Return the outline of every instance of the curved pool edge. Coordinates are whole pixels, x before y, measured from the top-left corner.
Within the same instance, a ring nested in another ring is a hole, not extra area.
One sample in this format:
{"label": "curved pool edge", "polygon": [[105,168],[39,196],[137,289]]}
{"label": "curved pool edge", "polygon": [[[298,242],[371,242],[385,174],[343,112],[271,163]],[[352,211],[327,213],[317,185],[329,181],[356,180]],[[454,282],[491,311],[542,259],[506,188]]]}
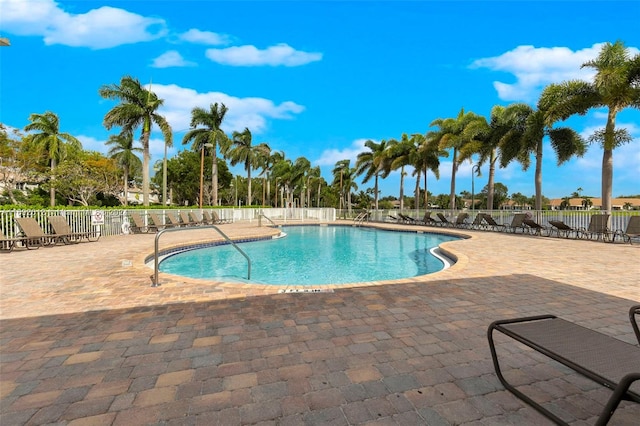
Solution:
{"label": "curved pool edge", "polygon": [[[429,274],[390,280],[310,285],[285,285],[250,283],[242,281],[223,281],[193,278],[161,272],[159,272],[159,283],[168,280],[173,283],[190,284],[204,284],[215,287],[223,291],[227,290],[236,293],[242,290],[247,290],[247,296],[252,294],[293,293],[298,291],[302,293],[309,293],[331,291],[342,288],[349,288],[412,283],[436,278],[440,279],[442,274],[453,273],[468,264],[468,258],[449,246],[475,237],[458,230],[450,229],[434,229],[416,225],[396,225],[388,223],[370,222],[356,225],[359,227],[365,227],[400,232],[418,233],[419,234],[428,233],[460,237],[460,240],[443,242],[438,247],[441,253],[453,262],[449,267]],[[299,224],[287,224],[274,227],[263,227],[266,231],[262,237],[231,237],[230,239],[235,242],[252,240],[251,241],[270,239],[282,232],[280,228],[288,226],[342,226],[357,227],[351,222],[338,221],[333,223]],[[173,244],[160,251],[172,250],[176,251],[200,248],[193,245],[209,244],[211,246],[226,242],[220,238],[210,238],[184,244]],[[154,254],[141,255],[143,265],[149,269],[149,258],[153,262]],[[153,265],[150,268],[153,272]]]}

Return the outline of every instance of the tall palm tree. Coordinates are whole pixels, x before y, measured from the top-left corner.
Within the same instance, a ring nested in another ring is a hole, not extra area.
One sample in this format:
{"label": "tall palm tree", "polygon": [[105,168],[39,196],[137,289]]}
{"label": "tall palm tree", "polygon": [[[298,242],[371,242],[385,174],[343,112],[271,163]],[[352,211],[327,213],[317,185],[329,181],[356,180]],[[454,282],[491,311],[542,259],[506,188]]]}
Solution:
{"label": "tall palm tree", "polygon": [[[340,190],[340,208],[346,204],[349,215],[351,214],[351,196],[352,190],[357,190],[357,185],[355,181],[355,168],[351,168],[349,159],[337,161],[332,173],[333,173],[334,178],[333,186],[339,186]],[[346,200],[344,199],[346,194]]]}
{"label": "tall palm tree", "polygon": [[615,124],[617,114],[625,108],[640,108],[640,54],[631,57],[630,51],[621,40],[614,43],[606,43],[594,60],[586,62],[581,66],[597,70],[593,83],[575,80],[549,86],[545,89],[543,107],[545,113],[545,121],[548,126],[558,120],[564,120],[575,114],[583,115],[593,108],[607,108],[607,119],[605,128],[596,132],[589,141],[600,143],[603,149],[602,172],[602,210],[610,211],[612,207],[613,165],[613,150],[631,139],[626,129],[616,129]]}
{"label": "tall palm tree", "polygon": [[[69,133],[61,133],[59,127],[59,117],[54,113],[48,111],[42,114],[30,114],[29,119],[30,123],[23,129],[28,132],[37,132],[29,135],[29,142],[40,152],[44,154],[49,162],[52,178],[58,163],[64,159],[69,149],[81,150],[81,142]],[[55,185],[52,184],[50,190],[50,206],[55,207]]]}
{"label": "tall palm tree", "polygon": [[307,193],[308,205],[312,208],[311,195],[313,186],[314,188],[317,184],[316,197],[316,207],[320,207],[320,195],[322,182],[323,180],[321,176],[321,170],[319,166],[315,166],[310,169],[307,175]]}
{"label": "tall palm tree", "polygon": [[359,176],[364,174],[363,183],[367,183],[374,176],[374,202],[375,210],[378,210],[378,196],[379,198],[378,181],[379,177],[384,174],[388,174],[390,170],[390,162],[385,151],[386,151],[389,145],[386,140],[381,140],[379,144],[371,140],[367,140],[364,145],[370,150],[358,154],[355,167],[355,174]]}
{"label": "tall palm tree", "polygon": [[[417,147],[416,160],[414,164],[413,164],[416,170],[422,170],[424,178],[425,196],[424,204],[426,209],[428,206],[428,195],[427,176],[429,170],[433,173],[436,179],[440,178],[439,168],[440,166],[440,157],[448,157],[449,155],[448,151],[439,147],[439,145],[435,143],[428,143],[430,142],[425,135],[419,134],[414,134],[411,139]],[[417,192],[419,197],[419,185]]]}
{"label": "tall palm tree", "polygon": [[[280,187],[282,192],[287,191],[287,201],[289,201],[293,164],[290,159],[286,159],[283,152],[276,152],[273,156],[277,158],[274,163],[273,168],[273,175],[276,180],[276,206],[278,205],[277,198],[278,187]],[[284,207],[284,203],[281,199],[281,207]]]}
{"label": "tall palm tree", "polygon": [[212,162],[212,205],[218,205],[218,179],[217,156],[217,149],[224,151],[229,143],[229,138],[220,127],[228,110],[224,104],[211,103],[208,111],[203,108],[198,107],[192,108],[191,117],[190,129],[183,138],[182,143],[184,145],[192,141],[192,150],[198,152],[208,144],[211,144]]}
{"label": "tall palm tree", "polygon": [[132,172],[141,168],[142,162],[135,153],[138,152],[142,152],[142,149],[134,146],[133,137],[132,133],[127,132],[116,135],[111,135],[106,143],[110,148],[108,152],[109,157],[115,160],[119,167],[123,170],[124,178],[123,184],[124,192],[124,205],[128,206],[128,193],[129,177]]}
{"label": "tall palm tree", "polygon": [[307,176],[311,168],[311,163],[307,158],[303,157],[298,157],[294,162],[291,171],[291,175],[290,179],[292,187],[292,192],[298,191],[300,195],[300,207],[304,206],[305,202],[305,189]]}
{"label": "tall palm tree", "polygon": [[257,163],[259,168],[262,170],[259,175],[263,177],[262,193],[263,191],[262,206],[266,205],[266,200],[270,200],[270,175],[273,164],[272,160],[273,158],[271,149],[267,144],[265,148],[260,150],[258,153]]}
{"label": "tall palm tree", "polygon": [[450,198],[450,208],[454,210],[456,206],[455,185],[456,172],[461,162],[458,153],[471,139],[469,135],[464,132],[465,128],[472,122],[481,117],[471,112],[465,113],[463,108],[456,118],[436,119],[430,125],[430,127],[438,126],[438,130],[429,132],[426,137],[432,143],[436,143],[440,149],[453,150],[452,161],[452,168]]}
{"label": "tall palm tree", "polygon": [[225,153],[230,160],[233,166],[242,162],[247,173],[248,186],[247,205],[252,205],[251,174],[252,169],[258,166],[258,160],[259,156],[271,150],[266,143],[262,143],[256,146],[252,146],[252,135],[249,129],[245,128],[243,132],[233,131],[231,143]]}
{"label": "tall palm tree", "polygon": [[500,166],[504,167],[515,158],[521,164],[523,169],[527,170],[531,162],[531,155],[535,158],[534,184],[535,188],[535,210],[542,210],[542,169],[543,149],[545,137],[549,138],[551,146],[555,152],[559,166],[574,156],[581,157],[586,151],[586,146],[584,141],[578,133],[569,127],[553,128],[545,121],[545,112],[542,105],[550,101],[542,99],[547,96],[544,90],[538,105],[538,110],[524,104],[514,104],[509,106],[509,120],[514,130],[511,135],[515,138],[508,137],[501,145],[501,151]]}
{"label": "tall palm tree", "polygon": [[99,90],[100,96],[106,99],[119,100],[120,104],[108,111],[103,120],[103,125],[109,130],[115,126],[121,127],[123,132],[134,132],[138,127],[142,128],[141,138],[143,153],[143,206],[149,206],[149,164],[150,160],[149,143],[153,123],[157,125],[163,134],[166,146],[172,146],[172,131],[171,127],[165,118],[156,111],[162,106],[164,101],[151,91],[144,88],[137,79],[130,76],[125,76],[120,79],[120,84],[103,85]]}
{"label": "tall palm tree", "polygon": [[527,104],[515,103],[505,107],[497,105],[492,108],[489,122],[483,117],[473,120],[465,129],[465,133],[470,140],[461,151],[460,159],[470,159],[474,154],[479,154],[478,167],[488,162],[489,166],[487,201],[487,205],[489,209],[494,209],[494,189],[496,166],[499,159],[501,168],[505,167],[514,159],[512,155],[507,156],[503,155],[505,150],[512,152],[519,146],[524,131],[523,118],[531,109]]}

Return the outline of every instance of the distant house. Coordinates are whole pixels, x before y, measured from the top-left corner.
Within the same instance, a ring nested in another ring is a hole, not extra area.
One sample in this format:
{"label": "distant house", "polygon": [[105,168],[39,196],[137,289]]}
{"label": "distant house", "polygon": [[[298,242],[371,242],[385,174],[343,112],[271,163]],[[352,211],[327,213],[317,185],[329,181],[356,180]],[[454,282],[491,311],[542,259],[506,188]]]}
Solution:
{"label": "distant house", "polygon": [[[569,203],[568,210],[599,210],[602,206],[602,198],[581,197],[583,198],[569,198]],[[632,210],[640,210],[640,198],[612,198],[612,210],[623,210],[627,209]],[[560,198],[556,198],[549,201],[548,207],[552,210],[560,210],[564,199]],[[585,198],[589,198],[591,205],[585,207],[583,202]]]}

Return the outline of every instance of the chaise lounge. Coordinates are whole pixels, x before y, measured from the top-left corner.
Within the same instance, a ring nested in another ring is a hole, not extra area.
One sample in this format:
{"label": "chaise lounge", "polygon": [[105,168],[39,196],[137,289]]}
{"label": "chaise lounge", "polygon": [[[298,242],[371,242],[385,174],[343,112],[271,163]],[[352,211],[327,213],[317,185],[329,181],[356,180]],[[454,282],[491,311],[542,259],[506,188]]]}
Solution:
{"label": "chaise lounge", "polygon": [[574,234],[573,239],[577,238],[579,234],[578,233],[578,229],[572,227],[568,225],[562,221],[550,220],[549,223],[552,227],[549,231],[549,236],[553,236],[554,231],[558,237],[562,237],[569,238],[570,234]]}
{"label": "chaise lounge", "polygon": [[34,218],[28,217],[22,217],[20,218],[15,218],[15,220],[22,232],[20,236],[24,237],[23,242],[28,249],[36,249],[44,246],[48,246],[56,243],[61,240],[59,236],[48,234],[45,233],[39,224]]}
{"label": "chaise lounge", "polygon": [[640,216],[631,216],[627,225],[626,230],[617,230],[613,233],[612,237],[612,241],[615,242],[616,237],[620,237],[623,241],[623,242],[632,244],[633,239],[640,239]]}
{"label": "chaise lounge", "polygon": [[[501,370],[494,340],[494,332],[499,332],[566,366],[578,373],[613,391],[608,401],[602,410],[596,424],[603,425],[608,422],[622,400],[628,400],[640,404],[640,394],[634,384],[640,380],[640,347],[584,327],[552,315],[542,315],[529,317],[495,321],[489,326],[488,333],[489,344],[496,375],[506,389],[544,415],[558,424],[566,425],[567,423],[507,381]],[[635,332],[638,327],[634,316],[640,312],[640,305],[632,307],[629,314]],[[640,332],[636,334],[640,343]]]}

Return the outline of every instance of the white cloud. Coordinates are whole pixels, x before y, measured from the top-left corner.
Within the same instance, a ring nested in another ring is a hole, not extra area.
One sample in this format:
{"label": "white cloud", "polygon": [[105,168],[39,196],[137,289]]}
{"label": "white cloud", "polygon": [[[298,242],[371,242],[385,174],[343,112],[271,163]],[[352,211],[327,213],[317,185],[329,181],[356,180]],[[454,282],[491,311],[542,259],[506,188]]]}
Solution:
{"label": "white cloud", "polygon": [[226,65],[239,66],[260,66],[264,65],[273,66],[299,66],[322,59],[322,53],[310,53],[296,50],[286,44],[279,44],[261,50],[251,45],[237,46],[221,49],[207,49],[206,54],[207,58],[215,62]]}
{"label": "white cloud", "polygon": [[158,57],[153,60],[152,67],[157,68],[182,67],[188,67],[198,65],[194,62],[188,61],[183,58],[179,52],[174,50],[171,50],[164,53]]}
{"label": "white cloud", "polygon": [[[549,84],[578,79],[587,81],[591,81],[595,73],[592,68],[581,68],[582,64],[597,57],[604,43],[597,43],[590,47],[574,51],[566,47],[537,48],[529,45],[518,47],[499,56],[479,59],[472,63],[471,68],[487,68],[494,71],[500,71],[515,75],[516,83],[494,82],[499,98],[506,101],[531,101],[536,99],[541,89]],[[632,54],[638,53],[636,48],[628,48]]]}
{"label": "white cloud", "polygon": [[91,10],[82,14],[72,14],[65,12],[54,0],[0,0],[2,15],[0,22],[4,31],[18,35],[37,36],[42,36],[46,45],[60,44],[75,47],[88,47],[94,49],[100,49],[153,40],[166,35],[165,21],[161,19],[146,17],[129,12],[125,10],[106,6]]}
{"label": "white cloud", "polygon": [[254,97],[240,98],[219,92],[198,93],[196,90],[175,85],[164,85],[154,83],[152,89],[164,102],[161,112],[169,122],[175,133],[189,128],[191,117],[191,110],[197,106],[208,109],[210,104],[217,103],[223,103],[228,109],[222,127],[225,132],[230,132],[236,130],[240,131],[247,127],[255,134],[259,134],[265,131],[269,119],[290,119],[304,111],[304,107],[293,102],[287,101],[277,104],[268,99]]}
{"label": "white cloud", "polygon": [[358,139],[352,142],[351,146],[343,149],[328,149],[323,151],[319,159],[313,161],[313,164],[321,166],[334,166],[339,161],[348,159],[352,162],[350,167],[355,167],[355,162],[359,153],[366,151],[365,142],[371,139],[366,139]]}
{"label": "white cloud", "polygon": [[196,44],[213,45],[228,45],[231,41],[231,37],[224,34],[220,34],[208,31],[203,31],[196,29],[191,29],[186,32],[179,35],[179,39],[185,41]]}
{"label": "white cloud", "polygon": [[92,136],[83,135],[79,135],[75,137],[82,143],[82,149],[89,151],[94,151],[99,152],[105,154],[108,152],[108,147],[105,145],[106,141],[104,140],[100,140]]}

